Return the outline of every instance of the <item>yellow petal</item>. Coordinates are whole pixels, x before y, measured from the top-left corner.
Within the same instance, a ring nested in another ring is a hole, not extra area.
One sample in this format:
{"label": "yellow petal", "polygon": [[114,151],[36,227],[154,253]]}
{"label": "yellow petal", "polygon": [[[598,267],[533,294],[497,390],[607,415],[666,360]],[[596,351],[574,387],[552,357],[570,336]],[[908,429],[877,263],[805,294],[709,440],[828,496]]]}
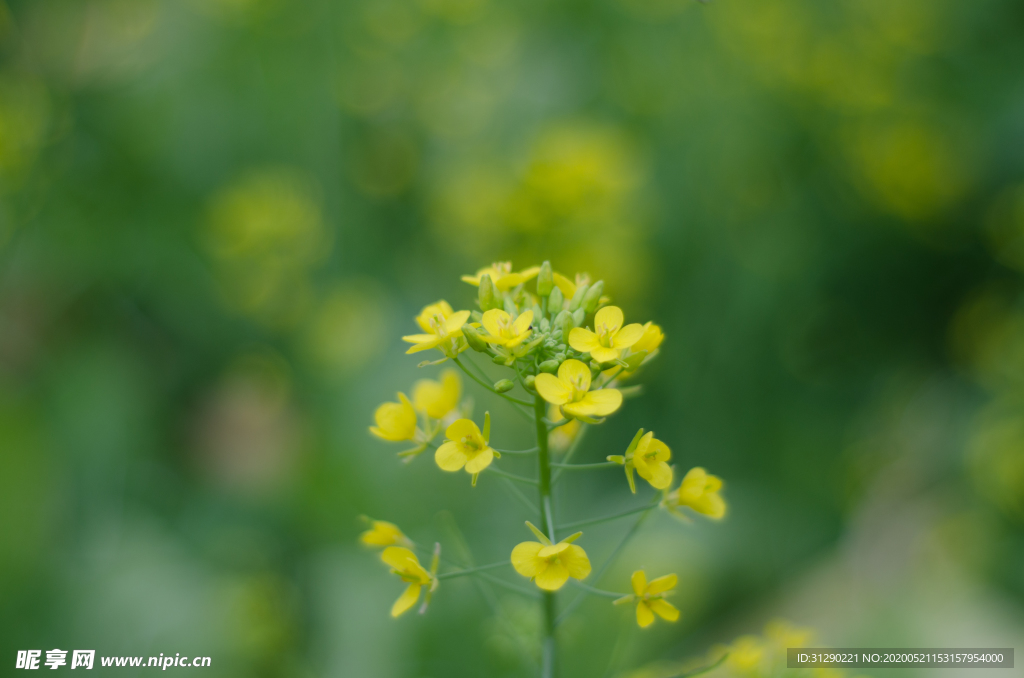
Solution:
{"label": "yellow petal", "polygon": [[437,334],[421,334],[407,335],[402,337],[402,340],[410,343],[417,344],[427,343],[428,342],[438,340]]}
{"label": "yellow petal", "polygon": [[559,288],[566,300],[570,299],[574,296],[576,289],[575,283],[565,276],[554,271],[553,276],[554,284]]}
{"label": "yellow petal", "polygon": [[467,455],[462,451],[456,443],[449,441],[441,445],[437,450],[435,454],[435,461],[442,470],[452,472],[462,469],[467,463],[468,459]]}
{"label": "yellow petal", "polygon": [[680,615],[679,610],[665,600],[659,599],[648,601],[649,606],[652,610],[664,619],[671,622],[677,621]]}
{"label": "yellow petal", "polygon": [[572,543],[567,550],[560,555],[560,560],[565,566],[570,576],[576,579],[584,579],[591,573],[591,564],[587,555],[583,548]]}
{"label": "yellow petal", "polygon": [[463,418],[457,420],[448,426],[445,434],[448,439],[454,441],[458,441],[465,437],[473,440],[482,439],[482,435],[478,426],[470,419]]}
{"label": "yellow petal", "polygon": [[619,307],[613,306],[606,306],[597,311],[594,321],[595,329],[602,326],[606,327],[609,331],[614,332],[621,328],[624,321],[624,316],[622,311]]}
{"label": "yellow petal", "polygon": [[501,309],[490,309],[483,314],[482,321],[483,327],[491,337],[497,338],[501,338],[502,334],[502,327],[507,326],[510,320],[509,314],[505,311]]}
{"label": "yellow petal", "polygon": [[569,401],[572,392],[570,387],[560,379],[553,375],[545,373],[539,373],[535,379],[535,388],[544,400],[555,405],[563,405]]}
{"label": "yellow petal", "polygon": [[482,450],[470,459],[465,466],[465,470],[469,473],[476,474],[481,472],[491,464],[494,458],[494,454],[492,449],[488,447]]}
{"label": "yellow petal", "polygon": [[404,535],[398,527],[392,523],[384,521],[372,521],[372,529],[363,532],[360,536],[360,540],[363,544],[371,546],[389,546],[405,539]]}
{"label": "yellow petal", "polygon": [[688,472],[684,477],[679,488],[679,498],[680,502],[685,503],[694,500],[703,495],[706,485],[706,473],[704,469],[700,467],[695,467]]}
{"label": "yellow petal", "polygon": [[710,474],[706,474],[705,492],[717,492],[723,487],[723,483],[719,477]]}
{"label": "yellow petal", "polygon": [[566,386],[571,387],[578,385],[579,390],[584,391],[588,391],[591,383],[591,375],[590,368],[581,361],[573,359],[569,359],[564,361],[560,366],[558,372],[558,378],[566,384]]}
{"label": "yellow petal", "polygon": [[538,553],[544,546],[538,542],[523,542],[515,546],[511,554],[511,561],[514,568],[520,575],[531,578],[537,575],[540,569],[547,563],[538,557]]}
{"label": "yellow petal", "polygon": [[678,582],[678,578],[676,574],[669,574],[655,579],[650,582],[647,588],[647,593],[654,595],[660,594],[675,588]]}
{"label": "yellow petal", "polygon": [[726,513],[726,505],[723,499],[717,493],[711,493],[706,495],[690,506],[695,510],[714,519],[720,519],[724,517]]}
{"label": "yellow petal", "polygon": [[654,615],[646,601],[638,601],[636,612],[637,623],[641,628],[645,628],[653,623],[655,619]]}
{"label": "yellow petal", "polygon": [[[434,335],[429,340],[419,343],[409,348],[406,352],[406,354],[411,354],[435,348],[443,342],[445,338]],[[403,337],[404,340],[408,341],[410,337]],[[415,335],[418,336],[426,336],[424,335]]]}
{"label": "yellow petal", "polygon": [[663,441],[656,439],[652,439],[647,446],[643,456],[649,461],[659,461],[666,462],[671,459],[671,450]]}
{"label": "yellow petal", "polygon": [[391,610],[391,616],[396,618],[415,605],[419,598],[421,587],[419,584],[410,584],[400,597],[396,600]]}
{"label": "yellow petal", "polygon": [[381,554],[381,560],[392,568],[399,571],[403,571],[407,568],[409,561],[418,563],[418,560],[413,552],[409,549],[404,547],[393,546],[385,549]]}
{"label": "yellow petal", "polygon": [[636,344],[642,338],[644,331],[643,326],[637,323],[633,323],[622,328],[613,336],[613,345],[615,348],[622,349],[630,347]]}
{"label": "yellow petal", "polygon": [[469,318],[470,314],[470,311],[459,311],[461,312],[454,313],[445,320],[445,332],[449,335],[461,336],[462,333],[461,328]]}
{"label": "yellow petal", "polygon": [[569,549],[570,544],[562,542],[550,546],[546,546],[539,551],[537,555],[541,558],[547,558],[561,553]]}
{"label": "yellow petal", "polygon": [[371,429],[375,434],[387,440],[398,441],[411,439],[415,436],[416,426],[416,417],[415,410],[404,394],[399,394],[400,403],[383,403],[376,410],[374,416],[377,430]]}
{"label": "yellow petal", "polygon": [[616,348],[610,348],[598,345],[594,347],[590,350],[591,357],[596,361],[600,363],[605,363],[615,361],[620,355],[620,350]]}
{"label": "yellow petal", "polygon": [[547,564],[534,578],[536,585],[540,588],[547,591],[555,591],[561,588],[565,584],[569,577],[568,569],[561,562],[556,560]]}
{"label": "yellow petal", "polygon": [[657,349],[661,344],[664,337],[660,326],[648,321],[644,326],[644,333],[639,341],[632,346],[633,352],[646,351],[651,352]]}
{"label": "yellow petal", "polygon": [[631,579],[632,590],[636,596],[641,596],[645,593],[647,585],[645,572],[642,570],[638,570],[633,573]]}
{"label": "yellow petal", "polygon": [[563,409],[572,416],[606,416],[613,413],[622,405],[622,393],[615,389],[603,389],[598,391],[588,392],[581,401],[564,405]]}
{"label": "yellow petal", "polygon": [[657,461],[642,465],[636,464],[636,471],[656,489],[663,489],[667,488],[671,485],[673,475],[671,467],[664,462]]}
{"label": "yellow petal", "polygon": [[416,322],[424,332],[433,333],[434,329],[432,325],[432,320],[437,316],[444,318],[449,317],[453,312],[451,307],[444,299],[424,307],[416,318]]}
{"label": "yellow petal", "polygon": [[575,328],[570,331],[568,341],[571,347],[578,351],[585,353],[589,353],[593,350],[600,347],[598,336],[591,330],[584,328]]}
{"label": "yellow petal", "polygon": [[527,332],[529,329],[533,319],[533,310],[526,310],[517,317],[513,324],[514,335],[521,335]]}

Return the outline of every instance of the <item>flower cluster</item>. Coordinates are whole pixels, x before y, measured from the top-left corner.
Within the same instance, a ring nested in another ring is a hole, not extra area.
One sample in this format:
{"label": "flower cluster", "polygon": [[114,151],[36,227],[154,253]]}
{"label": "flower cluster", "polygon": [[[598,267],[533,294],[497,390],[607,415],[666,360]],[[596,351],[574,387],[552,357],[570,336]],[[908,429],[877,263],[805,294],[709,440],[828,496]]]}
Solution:
{"label": "flower cluster", "polygon": [[[553,595],[570,582],[587,593],[615,598],[615,603],[636,602],[636,623],[645,628],[659,618],[676,622],[681,612],[666,600],[679,583],[675,573],[648,580],[643,569],[633,572],[630,594],[624,596],[582,583],[592,572],[590,557],[578,542],[584,533],[568,529],[639,514],[637,526],[657,506],[683,519],[690,512],[721,520],[726,512],[721,480],[698,466],[689,470],[675,487],[672,449],[652,432],[640,429],[622,452],[598,463],[570,463],[588,429],[621,410],[624,400],[639,393],[639,388],[628,383],[660,350],[665,334],[654,322],[627,322],[627,314],[606,295],[603,281],[591,281],[587,275],[566,276],[554,271],[548,262],[518,271],[508,263],[497,263],[461,278],[476,288],[476,309],[456,311],[444,300],[427,305],[415,319],[422,333],[402,337],[410,346],[408,353],[438,350],[437,359],[420,362],[420,367],[450,362],[437,381],[422,380],[413,385],[411,401],[404,393],[377,408],[372,434],[387,441],[411,441],[415,446],[399,454],[408,462],[432,448],[436,465],[445,472],[466,471],[475,487],[481,475],[502,481],[539,520],[525,523],[537,540],[515,544],[507,560],[482,566],[444,561],[449,571],[437,575],[440,547],[435,548],[432,569],[421,567],[413,543],[392,524],[376,520],[360,539],[367,545],[385,548],[381,558],[408,586],[391,611],[396,616],[412,607],[426,588],[428,600],[440,579],[471,575],[494,579],[483,571],[509,565],[547,596],[545,653],[554,651],[554,631],[558,620]],[[661,494],[661,499],[622,514],[569,524],[556,523],[551,496],[564,472],[623,467],[630,492],[637,494],[635,474]],[[462,378],[468,378],[505,402],[528,422],[537,446],[523,450],[499,450],[492,445],[490,412],[484,412],[481,428],[462,396]],[[509,472],[501,453],[530,460],[536,471],[530,477]],[[536,507],[516,484],[531,485],[537,493]],[[496,380],[487,370],[504,369],[506,375]]]}

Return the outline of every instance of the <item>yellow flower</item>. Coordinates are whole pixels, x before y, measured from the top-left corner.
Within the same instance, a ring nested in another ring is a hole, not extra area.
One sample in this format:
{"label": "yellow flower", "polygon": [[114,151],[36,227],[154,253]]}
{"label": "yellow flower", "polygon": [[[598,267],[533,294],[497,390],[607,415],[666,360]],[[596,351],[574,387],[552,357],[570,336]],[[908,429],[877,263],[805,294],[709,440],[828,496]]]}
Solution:
{"label": "yellow flower", "polygon": [[569,343],[575,350],[585,353],[589,353],[594,360],[600,363],[606,363],[618,359],[622,351],[632,346],[640,340],[644,333],[644,326],[638,323],[623,326],[624,316],[620,308],[613,306],[606,306],[597,311],[594,320],[595,332],[585,328],[574,328],[569,334]]}
{"label": "yellow flower", "polygon": [[425,333],[410,335],[402,337],[403,341],[414,344],[406,353],[410,354],[434,348],[440,348],[447,356],[452,357],[468,347],[463,338],[462,327],[470,317],[470,311],[453,312],[450,306],[443,300],[433,304],[426,306],[415,319]]}
{"label": "yellow flower", "polygon": [[407,546],[411,546],[411,542],[397,526],[389,522],[376,520],[372,520],[364,516],[363,519],[371,528],[360,534],[360,540],[364,545],[378,547],[386,547],[400,544]]}
{"label": "yellow flower", "polygon": [[423,379],[416,382],[413,388],[413,402],[415,407],[435,419],[441,419],[454,410],[458,405],[461,394],[461,379],[455,370],[450,369],[442,371],[440,380]]}
{"label": "yellow flower", "polygon": [[482,268],[474,275],[463,275],[461,280],[475,286],[479,286],[481,278],[485,275],[489,275],[496,288],[500,291],[506,291],[537,276],[540,270],[540,266],[535,266],[516,273],[511,270],[511,262],[497,262],[488,267]]}
{"label": "yellow flower", "polygon": [[415,409],[404,393],[398,393],[399,403],[389,402],[381,404],[377,409],[374,415],[376,426],[370,427],[370,432],[382,439],[392,441],[415,440],[417,432],[417,421]]}
{"label": "yellow flower", "polygon": [[483,314],[482,323],[487,334],[482,337],[487,343],[513,348],[519,345],[531,334],[530,325],[533,319],[533,310],[526,310],[513,320],[509,313],[501,309],[490,309]]}
{"label": "yellow flower", "polygon": [[396,546],[385,548],[381,555],[381,560],[392,568],[391,572],[399,576],[404,581],[408,583],[408,587],[396,601],[391,610],[391,617],[398,617],[412,607],[418,600],[423,586],[429,585],[431,592],[437,588],[438,580],[420,564],[415,554],[408,548]]}
{"label": "yellow flower", "polygon": [[719,494],[723,486],[721,479],[708,473],[701,467],[695,467],[688,472],[677,489],[667,494],[663,503],[669,511],[678,515],[683,515],[678,511],[679,507],[686,506],[697,512],[714,519],[722,519],[726,513],[726,504]]}
{"label": "yellow flower", "polygon": [[642,351],[646,351],[650,353],[658,349],[663,341],[664,335],[660,326],[651,322],[647,322],[643,327],[643,333],[638,341],[632,345],[631,350],[634,353]]}
{"label": "yellow flower", "polygon": [[676,622],[680,615],[679,610],[665,600],[665,596],[670,595],[678,582],[677,574],[670,574],[655,579],[648,583],[643,569],[633,572],[631,580],[633,594],[613,601],[617,605],[637,600],[636,614],[637,622],[641,628],[645,628],[655,622],[655,614],[670,622]]}
{"label": "yellow flower", "polygon": [[553,272],[553,281],[562,293],[566,300],[571,299],[575,294],[578,285],[589,283],[589,277],[584,274],[577,274],[575,281],[571,280],[567,277],[557,272]]}
{"label": "yellow flower", "polygon": [[650,483],[655,489],[665,489],[671,485],[673,473],[667,462],[671,459],[671,451],[665,443],[653,437],[653,432],[649,432],[640,439],[632,455],[632,463],[639,475]]}
{"label": "yellow flower", "polygon": [[555,545],[533,525],[527,521],[527,525],[541,541],[537,542],[529,541],[518,544],[511,553],[511,561],[515,569],[520,575],[530,578],[540,588],[547,591],[558,591],[566,582],[570,576],[580,581],[591,573],[591,565],[584,549],[571,543],[581,536],[582,531],[570,536]]}
{"label": "yellow flower", "polygon": [[[568,448],[580,433],[581,425],[578,419],[572,419],[569,423],[561,425],[551,431],[549,438],[549,444],[554,452],[561,452],[567,450]],[[565,418],[558,407],[554,405],[549,405],[547,412],[548,419],[554,424],[562,422]]]}
{"label": "yellow flower", "polygon": [[761,639],[756,636],[749,635],[736,638],[729,647],[729,656],[727,662],[729,666],[742,672],[750,672],[758,667],[764,655],[764,647]]}
{"label": "yellow flower", "polygon": [[475,486],[478,474],[488,467],[496,456],[501,456],[489,446],[490,416],[486,412],[483,434],[475,423],[468,419],[459,419],[452,423],[446,430],[447,441],[438,448],[435,455],[435,461],[442,470],[454,472],[464,468],[466,472],[473,475],[473,485]]}
{"label": "yellow flower", "polygon": [[547,402],[561,407],[563,414],[586,420],[590,418],[606,416],[614,412],[622,405],[622,395],[620,391],[612,389],[589,390],[591,383],[591,371],[585,364],[575,359],[568,359],[560,365],[557,376],[546,373],[537,374],[535,381],[535,389]]}

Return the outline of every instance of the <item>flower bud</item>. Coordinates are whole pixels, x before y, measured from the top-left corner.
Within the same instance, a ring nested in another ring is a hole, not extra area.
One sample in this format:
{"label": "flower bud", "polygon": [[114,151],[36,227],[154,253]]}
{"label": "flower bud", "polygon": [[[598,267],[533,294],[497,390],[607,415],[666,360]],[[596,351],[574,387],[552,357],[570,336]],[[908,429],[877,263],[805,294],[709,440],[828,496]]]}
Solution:
{"label": "flower bud", "polygon": [[580,307],[585,296],[589,288],[588,284],[580,284],[577,288],[572,298],[564,307],[571,312],[575,311]]}
{"label": "flower bud", "polygon": [[582,327],[584,322],[585,316],[585,312],[583,308],[578,308],[572,313],[573,319],[574,327]]}
{"label": "flower bud", "polygon": [[516,305],[515,301],[510,296],[506,295],[503,299],[503,308],[510,316],[514,317],[518,316],[520,312]]}
{"label": "flower bud", "polygon": [[581,303],[581,307],[588,313],[593,313],[596,311],[603,293],[604,285],[604,281],[596,281],[587,291]]}
{"label": "flower bud", "polygon": [[574,322],[573,315],[567,310],[562,310],[556,317],[554,323],[556,328],[560,330],[564,341],[568,336],[569,332],[576,326]]}
{"label": "flower bud", "polygon": [[487,349],[487,345],[480,334],[478,329],[469,324],[464,324],[462,327],[463,334],[469,346],[474,350],[480,352],[485,352]]}
{"label": "flower bud", "polygon": [[507,360],[507,356],[499,353],[492,356],[492,362],[499,365],[505,365]]}
{"label": "flower bud", "polygon": [[550,360],[545,360],[539,364],[539,368],[541,372],[552,374],[556,372],[560,364],[558,361],[552,359]]}
{"label": "flower bud", "polygon": [[548,310],[550,314],[557,315],[562,310],[564,302],[564,297],[560,288],[555,287],[551,292],[548,298]]}
{"label": "flower bud", "polygon": [[549,261],[544,261],[540,268],[537,279],[536,288],[538,296],[545,297],[551,293],[554,287],[552,268]]}
{"label": "flower bud", "polygon": [[506,378],[498,381],[494,383],[494,390],[499,393],[504,393],[513,389],[515,384],[511,380]]}
{"label": "flower bud", "polygon": [[536,377],[533,375],[527,375],[524,379],[524,386],[528,391],[535,392],[535,381]]}
{"label": "flower bud", "polygon": [[501,304],[497,291],[489,275],[487,273],[481,277],[478,293],[478,299],[481,310],[486,311],[496,308],[500,308]]}

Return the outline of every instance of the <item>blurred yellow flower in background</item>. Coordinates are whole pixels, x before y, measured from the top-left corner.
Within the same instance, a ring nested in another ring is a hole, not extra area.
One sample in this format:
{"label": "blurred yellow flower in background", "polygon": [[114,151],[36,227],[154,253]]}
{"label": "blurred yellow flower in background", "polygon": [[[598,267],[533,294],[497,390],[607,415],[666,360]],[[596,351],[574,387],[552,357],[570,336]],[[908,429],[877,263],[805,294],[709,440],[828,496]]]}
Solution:
{"label": "blurred yellow flower in background", "polygon": [[585,419],[610,415],[620,407],[622,402],[622,393],[614,389],[589,390],[591,385],[591,371],[585,364],[575,359],[570,359],[563,362],[559,367],[557,376],[545,373],[537,374],[535,383],[537,391],[547,402],[561,407],[561,411],[568,416]]}
{"label": "blurred yellow flower in background", "polygon": [[483,276],[488,274],[498,291],[506,291],[536,277],[540,269],[537,265],[519,272],[513,272],[511,261],[493,263],[490,267],[481,268],[475,275],[462,275],[461,280],[478,287]]}
{"label": "blurred yellow flower in background", "polygon": [[462,326],[469,319],[470,311],[451,312],[451,308],[443,301],[424,308],[420,315],[416,317],[417,322],[426,333],[403,336],[402,340],[415,345],[407,350],[407,354],[415,353],[434,348],[439,348],[448,358],[456,355],[467,347],[464,340],[458,341],[463,337]]}
{"label": "blurred yellow flower in background", "polygon": [[436,589],[437,579],[420,564],[415,554],[408,548],[397,546],[392,546],[385,549],[381,555],[381,560],[392,568],[392,573],[398,576],[404,581],[408,583],[408,587],[392,606],[390,613],[392,617],[398,617],[412,607],[418,600],[423,586],[430,586],[431,590]]}
{"label": "blurred yellow flower in background", "polygon": [[435,419],[442,419],[448,414],[457,408],[462,390],[461,378],[455,370],[447,369],[440,374],[440,380],[421,379],[416,382],[413,388],[413,402],[415,407]]}
{"label": "blurred yellow flower in background", "polygon": [[721,479],[708,473],[701,467],[695,467],[688,472],[677,489],[666,494],[663,504],[671,513],[682,516],[678,509],[685,506],[697,512],[714,519],[720,519],[724,517],[726,512],[726,504],[719,494],[723,486]]}
{"label": "blurred yellow flower in background", "polygon": [[363,515],[362,520],[370,525],[370,529],[361,533],[359,539],[364,545],[376,547],[384,547],[400,545],[412,548],[412,543],[396,525],[387,521],[373,520]]}
{"label": "blurred yellow flower in background", "polygon": [[[549,444],[554,452],[563,452],[570,446],[579,434],[582,426],[579,420],[574,418],[569,423],[563,424],[552,430],[549,437]],[[547,412],[547,418],[554,424],[558,424],[565,419],[559,407],[554,405],[549,405]]]}
{"label": "blurred yellow flower in background", "polygon": [[412,404],[404,393],[398,392],[399,403],[389,402],[381,404],[375,412],[374,417],[376,425],[369,428],[371,433],[384,440],[393,441],[415,440],[417,431],[417,419],[416,412]]}

